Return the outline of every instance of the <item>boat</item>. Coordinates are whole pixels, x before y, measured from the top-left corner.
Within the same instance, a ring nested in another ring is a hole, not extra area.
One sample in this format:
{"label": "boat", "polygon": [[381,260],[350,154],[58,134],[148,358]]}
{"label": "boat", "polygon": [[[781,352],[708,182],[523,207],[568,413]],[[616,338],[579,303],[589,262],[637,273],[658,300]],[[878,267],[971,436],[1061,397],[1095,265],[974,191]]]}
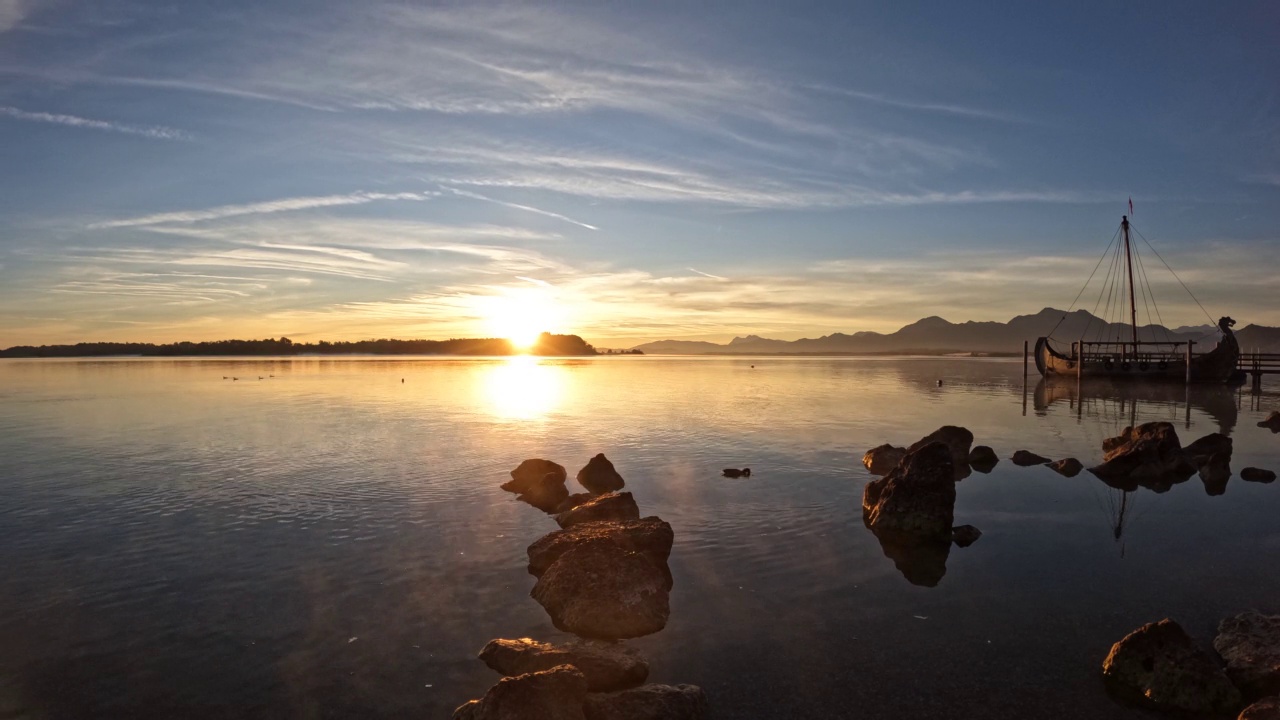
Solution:
{"label": "boat", "polygon": [[[1110,255],[1112,262],[1105,285],[1110,285],[1107,307],[1123,312],[1123,296],[1127,289],[1128,305],[1127,323],[1109,324],[1105,321],[1095,340],[1086,340],[1090,327],[1066,349],[1054,347],[1052,334],[1037,339],[1034,352],[1037,369],[1046,378],[1108,378],[1118,381],[1172,381],[1188,383],[1224,384],[1238,380],[1239,345],[1232,331],[1236,321],[1229,317],[1221,317],[1216,324],[1221,336],[1216,345],[1206,352],[1196,353],[1193,340],[1175,340],[1163,326],[1155,326],[1166,333],[1166,340],[1140,340],[1134,279],[1135,271],[1129,216],[1123,216],[1116,236],[1123,238],[1118,246],[1113,235],[1114,254],[1109,246],[1098,266]],[[1127,326],[1127,338],[1102,336],[1118,326]],[[1144,286],[1143,299],[1150,316],[1150,304],[1154,304],[1154,297]],[[1139,259],[1138,275],[1145,278],[1145,271]],[[1099,292],[1099,305],[1104,294]]]}

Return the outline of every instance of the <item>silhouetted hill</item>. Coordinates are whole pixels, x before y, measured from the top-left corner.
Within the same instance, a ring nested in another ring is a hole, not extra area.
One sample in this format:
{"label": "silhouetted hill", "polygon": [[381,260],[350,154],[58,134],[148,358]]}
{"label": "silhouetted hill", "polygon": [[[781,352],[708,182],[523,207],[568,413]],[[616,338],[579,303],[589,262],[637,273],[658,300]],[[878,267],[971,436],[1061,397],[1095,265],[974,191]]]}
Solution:
{"label": "silhouetted hill", "polygon": [[[340,342],[295,343],[283,336],[279,339],[251,340],[228,340],[196,343],[186,342],[167,344],[135,343],[81,343],[72,345],[16,346],[0,351],[0,358],[138,356],[157,357],[186,356],[325,355],[355,354],[497,356],[519,354],[509,340],[495,338],[435,340],[408,340],[386,339]],[[597,354],[594,348],[579,336],[543,333],[529,351],[533,355],[552,356],[580,356]]]}
{"label": "silhouetted hill", "polygon": [[[1068,313],[1050,307],[1035,314],[1018,316],[1005,323],[991,321],[954,323],[937,316],[924,318],[889,334],[862,331],[853,334],[835,333],[817,338],[783,341],[756,336],[738,337],[726,344],[692,341],[665,340],[638,345],[637,349],[649,354],[846,354],[911,352],[930,353],[954,352],[1021,353],[1023,340],[1034,342],[1036,338],[1050,334],[1067,344],[1082,337],[1088,340],[1130,338],[1129,325],[1108,324],[1083,309]],[[1210,346],[1217,341],[1217,329],[1209,326],[1184,327],[1175,332],[1159,325],[1139,326],[1140,340],[1182,341],[1191,340]],[[1262,351],[1280,351],[1280,329],[1251,325],[1235,333],[1243,350],[1250,350],[1256,346]]]}

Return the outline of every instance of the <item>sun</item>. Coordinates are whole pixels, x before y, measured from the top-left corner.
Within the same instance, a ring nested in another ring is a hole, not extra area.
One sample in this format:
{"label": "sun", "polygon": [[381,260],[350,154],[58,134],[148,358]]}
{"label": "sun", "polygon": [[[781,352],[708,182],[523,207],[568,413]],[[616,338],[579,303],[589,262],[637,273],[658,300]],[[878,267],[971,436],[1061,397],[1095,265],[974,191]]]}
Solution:
{"label": "sun", "polygon": [[507,339],[519,350],[527,350],[534,345],[542,332],[554,332],[563,321],[563,311],[547,288],[518,288],[506,290],[503,294],[484,298],[481,309],[488,334]]}

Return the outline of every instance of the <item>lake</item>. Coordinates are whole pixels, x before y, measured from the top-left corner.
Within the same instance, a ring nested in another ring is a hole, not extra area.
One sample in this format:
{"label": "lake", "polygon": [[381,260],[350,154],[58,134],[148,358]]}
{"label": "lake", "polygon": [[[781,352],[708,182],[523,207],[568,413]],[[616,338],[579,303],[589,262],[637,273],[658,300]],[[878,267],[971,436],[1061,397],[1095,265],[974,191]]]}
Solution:
{"label": "lake", "polygon": [[[1106,695],[1098,673],[1110,645],[1143,623],[1173,616],[1207,648],[1220,618],[1248,609],[1280,612],[1280,485],[1229,480],[1225,493],[1211,496],[1197,477],[1166,492],[1112,490],[1087,472],[1071,478],[1006,460],[1017,449],[1097,463],[1102,441],[1133,421],[1172,420],[1184,444],[1218,430],[1234,437],[1233,471],[1250,465],[1280,470],[1280,438],[1254,424],[1280,403],[1271,386],[1260,398],[1230,390],[1169,388],[1139,393],[1104,387],[1044,386],[1016,360],[941,358],[706,358],[606,357],[587,359],[299,358],[0,361],[0,718],[438,718],[485,692],[499,678],[474,657],[492,637],[565,639],[529,595],[525,547],[557,525],[498,487],[525,457],[552,458],[574,473],[599,451],[611,458],[646,515],[658,515],[674,526],[672,618],[663,632],[630,642],[650,659],[652,682],[700,684],[718,718],[1128,718],[1146,716]],[[940,558],[895,563],[861,521],[862,452],[880,443],[908,444],[944,424],[962,424],[1004,458],[990,474],[973,473],[957,485],[956,523],[980,527],[982,539]],[[751,478],[723,479],[721,468],[747,466]]]}

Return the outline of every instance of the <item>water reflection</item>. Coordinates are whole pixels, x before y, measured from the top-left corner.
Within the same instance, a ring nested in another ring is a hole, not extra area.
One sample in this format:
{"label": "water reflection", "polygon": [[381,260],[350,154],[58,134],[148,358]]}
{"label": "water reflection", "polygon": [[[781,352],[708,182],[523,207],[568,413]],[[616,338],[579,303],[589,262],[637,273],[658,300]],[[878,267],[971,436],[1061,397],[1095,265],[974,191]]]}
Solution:
{"label": "water reflection", "polygon": [[1105,416],[1111,415],[1123,420],[1127,417],[1130,425],[1136,424],[1139,403],[1172,411],[1168,415],[1182,415],[1185,419],[1185,427],[1191,427],[1190,412],[1192,408],[1203,412],[1213,419],[1222,434],[1229,435],[1236,426],[1238,413],[1236,390],[1223,385],[1196,385],[1186,386],[1174,383],[1126,383],[1104,378],[1095,378],[1076,382],[1041,378],[1034,388],[1034,407],[1039,414],[1055,403],[1065,403],[1082,415],[1087,407],[1091,414]]}
{"label": "water reflection", "polygon": [[557,409],[562,401],[566,382],[566,370],[563,365],[549,362],[530,356],[514,356],[486,368],[483,379],[484,390],[491,413],[498,418],[517,420],[541,419]]}

